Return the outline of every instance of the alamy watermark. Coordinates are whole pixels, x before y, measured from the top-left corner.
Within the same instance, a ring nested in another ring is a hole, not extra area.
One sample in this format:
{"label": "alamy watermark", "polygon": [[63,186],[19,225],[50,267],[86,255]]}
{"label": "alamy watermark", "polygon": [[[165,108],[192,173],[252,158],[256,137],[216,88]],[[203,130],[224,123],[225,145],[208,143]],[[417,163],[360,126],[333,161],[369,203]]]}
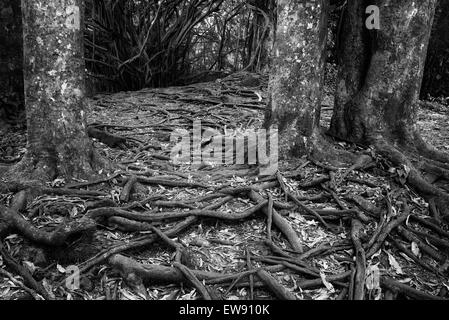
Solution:
{"label": "alamy watermark", "polygon": [[171,133],[170,141],[175,144],[171,151],[170,157],[174,164],[188,164],[199,165],[203,164],[216,165],[236,165],[240,164],[259,165],[259,175],[273,175],[278,169],[278,132],[277,128],[261,129],[234,130],[231,132],[222,133],[215,129],[208,127],[203,127],[200,120],[195,120],[191,131],[184,129],[176,129]]}
{"label": "alamy watermark", "polygon": [[378,6],[374,5],[371,5],[366,8],[366,14],[369,14],[365,22],[365,25],[368,30],[374,30],[372,29],[379,30],[380,28],[380,10]]}
{"label": "alamy watermark", "polygon": [[67,289],[72,290],[76,290],[80,288],[80,271],[78,267],[74,265],[70,265],[63,270],[67,276],[65,279],[65,284]]}

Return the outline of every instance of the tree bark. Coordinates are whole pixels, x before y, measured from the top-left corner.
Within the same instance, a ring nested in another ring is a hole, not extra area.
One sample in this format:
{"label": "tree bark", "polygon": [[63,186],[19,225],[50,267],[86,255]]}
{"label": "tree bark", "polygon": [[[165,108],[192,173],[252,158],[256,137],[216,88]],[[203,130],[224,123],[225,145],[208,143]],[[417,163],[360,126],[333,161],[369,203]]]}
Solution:
{"label": "tree bark", "polygon": [[337,87],[334,111],[329,132],[337,138],[371,146],[398,167],[404,167],[407,174],[407,182],[429,201],[433,199],[444,217],[449,218],[449,194],[430,183],[420,174],[422,170],[436,175],[440,178],[449,179],[449,155],[435,149],[421,138],[417,122],[418,103],[429,41],[437,0],[416,1],[412,0],[377,0],[370,3],[378,6],[380,10],[380,30],[361,31],[366,18],[364,2],[349,1],[343,42],[344,46],[340,60],[340,70]]}
{"label": "tree bark", "polygon": [[85,93],[84,77],[83,38],[83,15],[84,9],[82,0],[49,0],[44,2],[28,1],[22,0],[22,7],[24,38],[24,65],[25,97],[27,120],[27,132],[28,138],[27,153],[19,168],[30,173],[32,177],[40,179],[51,178],[58,176],[85,177],[92,173],[92,165],[94,161],[94,154],[92,144],[86,132]]}
{"label": "tree bark", "polygon": [[277,7],[277,23],[269,84],[270,98],[266,116],[265,127],[277,126],[279,137],[279,158],[297,157],[310,152],[311,148],[316,144],[320,114],[320,110],[326,49],[327,22],[327,0],[304,1],[296,0],[279,0]]}
{"label": "tree bark", "polygon": [[343,50],[340,59],[341,63],[336,95],[335,106],[330,133],[339,138],[355,142],[371,142],[379,138],[386,138],[401,145],[415,140],[417,129],[416,119],[417,105],[422,79],[424,66],[436,0],[415,1],[407,0],[390,1],[386,0],[377,0],[372,2],[380,8],[380,16],[381,26],[379,30],[368,31],[365,27],[365,1],[348,1],[348,13],[344,29]]}
{"label": "tree bark", "polygon": [[3,0],[0,4],[0,97],[0,129],[6,127],[8,120],[12,120],[13,116],[23,111],[24,101],[23,93],[22,58],[22,31],[20,2],[13,0]]}
{"label": "tree bark", "polygon": [[429,95],[433,97],[445,97],[449,96],[449,46],[449,33],[446,31],[449,30],[449,1],[442,0],[438,2],[435,15],[427,58],[424,74],[423,87],[421,91],[421,97],[424,98]]}
{"label": "tree bark", "polygon": [[331,122],[330,133],[334,136],[342,138],[347,136],[346,122],[342,121],[345,111],[344,106],[362,87],[367,70],[369,66],[369,36],[368,31],[365,27],[363,18],[365,14],[366,0],[352,1],[348,2],[344,11],[343,22],[339,35],[339,46],[337,50],[339,69],[335,99],[335,106]]}

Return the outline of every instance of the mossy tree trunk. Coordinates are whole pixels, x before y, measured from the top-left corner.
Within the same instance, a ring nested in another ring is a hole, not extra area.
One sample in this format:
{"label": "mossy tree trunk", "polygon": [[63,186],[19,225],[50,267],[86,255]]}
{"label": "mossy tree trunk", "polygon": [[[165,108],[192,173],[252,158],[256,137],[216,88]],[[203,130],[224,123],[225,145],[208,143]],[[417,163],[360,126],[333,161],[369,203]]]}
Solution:
{"label": "mossy tree trunk", "polygon": [[85,68],[83,56],[83,0],[60,0],[34,1],[22,0],[22,7],[24,38],[24,65],[25,99],[27,119],[27,131],[28,137],[27,154],[16,170],[39,179],[55,178],[56,176],[79,177],[86,177],[93,173],[94,154],[92,144],[86,132],[85,94],[84,75]]}
{"label": "mossy tree trunk", "polygon": [[316,144],[319,124],[326,48],[327,22],[327,0],[304,1],[298,0],[278,0],[277,5],[277,25],[275,31],[269,86],[270,97],[266,117],[265,127],[276,126],[279,134],[279,155],[281,159],[300,156],[310,152]]}

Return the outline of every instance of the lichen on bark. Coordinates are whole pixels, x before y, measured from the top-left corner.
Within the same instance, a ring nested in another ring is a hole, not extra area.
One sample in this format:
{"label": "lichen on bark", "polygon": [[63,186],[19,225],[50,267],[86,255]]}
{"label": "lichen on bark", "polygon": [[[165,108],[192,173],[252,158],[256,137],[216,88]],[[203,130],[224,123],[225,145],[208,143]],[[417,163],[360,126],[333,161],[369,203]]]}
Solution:
{"label": "lichen on bark", "polygon": [[279,132],[279,154],[281,158],[292,157],[307,153],[314,140],[318,126],[320,114],[321,94],[323,83],[327,22],[327,1],[323,0],[306,1],[292,0],[280,0],[277,9],[278,14],[275,35],[275,43],[272,55],[273,57],[269,83],[270,99],[266,117],[266,126],[276,126]]}
{"label": "lichen on bark", "polygon": [[92,144],[87,135],[86,130],[85,94],[84,75],[85,68],[83,54],[83,0],[24,1],[22,3],[23,28],[24,32],[24,61],[25,97],[27,120],[27,132],[28,136],[27,153],[20,167],[25,171],[30,171],[38,178],[42,177],[53,178],[58,175],[77,177],[92,173],[92,166],[94,159]]}

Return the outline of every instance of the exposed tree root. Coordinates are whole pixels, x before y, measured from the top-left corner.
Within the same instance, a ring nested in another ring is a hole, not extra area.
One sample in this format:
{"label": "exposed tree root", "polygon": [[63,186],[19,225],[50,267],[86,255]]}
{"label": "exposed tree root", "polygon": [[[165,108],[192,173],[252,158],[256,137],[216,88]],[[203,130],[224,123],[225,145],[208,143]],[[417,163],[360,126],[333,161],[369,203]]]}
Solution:
{"label": "exposed tree root", "polygon": [[212,300],[211,294],[209,293],[207,289],[198,279],[193,272],[185,266],[180,263],[176,262],[175,261],[174,266],[178,269],[179,269],[186,279],[195,287],[205,300]]}
{"label": "exposed tree root", "polygon": [[[175,267],[171,267],[156,265],[145,265],[137,262],[133,259],[118,254],[111,256],[108,260],[109,264],[120,272],[125,280],[136,281],[136,277],[141,279],[145,284],[164,283],[184,283],[189,284],[189,280],[184,275],[182,271]],[[193,273],[198,280],[210,280],[220,278],[224,276],[223,274],[202,271],[192,270]]]}
{"label": "exposed tree root", "polygon": [[440,151],[431,145],[425,142],[419,133],[419,132],[415,131],[413,134],[414,136],[414,140],[418,153],[419,151],[418,155],[423,156],[429,159],[439,162],[443,164],[446,164],[446,168],[447,170],[447,165],[449,165],[449,154]]}
{"label": "exposed tree root", "polygon": [[381,227],[379,232],[372,238],[369,244],[372,242],[372,246],[369,249],[366,255],[368,258],[374,255],[378,251],[379,251],[387,237],[393,230],[401,225],[408,217],[410,212],[408,206],[399,216],[393,217],[390,209],[386,218],[387,222],[389,219],[389,222],[384,225],[383,228]]}
{"label": "exposed tree root", "polygon": [[12,270],[17,274],[18,274],[24,278],[24,284],[30,288],[34,291],[41,295],[45,299],[52,300],[52,297],[43,286],[43,285],[36,281],[28,270],[23,266],[18,263],[6,250],[0,240],[0,254],[3,258],[5,264]]}
{"label": "exposed tree root", "polygon": [[132,191],[133,191],[134,187],[138,180],[136,176],[134,175],[132,175],[127,181],[121,193],[119,198],[121,202],[128,202]]}
{"label": "exposed tree root", "polygon": [[54,188],[44,187],[39,181],[33,180],[27,181],[0,181],[0,193],[15,193],[19,192],[23,190],[28,190],[35,196],[43,194],[54,195],[64,195],[84,197],[90,197],[107,196],[107,193],[98,191],[82,190],[63,188]]}
{"label": "exposed tree root", "polygon": [[28,287],[22,282],[16,279],[13,274],[12,274],[5,270],[0,268],[0,275],[6,277],[14,284],[18,287],[23,289],[25,291],[33,298],[36,300],[41,300],[42,298],[36,291]]}
{"label": "exposed tree root", "polygon": [[310,157],[313,162],[319,163],[332,169],[348,167],[352,165],[357,162],[357,156],[352,153],[345,150],[340,149],[336,148],[334,143],[320,130],[316,130],[316,132],[310,140]]}
{"label": "exposed tree root", "polygon": [[[216,273],[194,270],[189,269],[183,265],[178,263],[174,263],[174,267],[170,267],[155,265],[145,265],[138,263],[134,260],[120,255],[114,255],[109,259],[109,263],[122,274],[122,277],[128,281],[135,283],[137,278],[146,283],[178,283],[193,284],[201,293],[206,300],[211,298],[209,292],[199,280],[204,280],[208,283],[217,283],[217,279],[221,283],[231,281],[235,279],[240,279],[246,276],[249,277],[255,272],[264,284],[272,290],[276,297],[287,300],[295,300],[296,297],[279,284],[266,270],[260,269],[233,275],[225,275]],[[267,269],[274,271],[279,268],[276,266]]]}
{"label": "exposed tree root", "polygon": [[[110,182],[113,178],[99,179],[62,188],[43,187],[39,182],[5,183],[0,184],[0,192],[17,193],[10,203],[10,208],[0,207],[0,235],[4,236],[15,231],[34,242],[47,246],[63,246],[83,234],[93,233],[96,228],[111,226],[126,232],[144,231],[150,234],[106,248],[79,265],[81,274],[85,274],[91,268],[106,261],[122,275],[131,288],[138,291],[148,285],[155,283],[182,284],[195,287],[204,299],[218,299],[210,285],[229,285],[227,292],[234,288],[248,287],[253,296],[257,288],[267,288],[278,299],[296,299],[295,295],[281,284],[270,272],[285,270],[295,273],[302,278],[296,285],[303,290],[327,286],[331,283],[342,289],[337,299],[347,296],[351,299],[361,300],[367,298],[365,283],[365,271],[371,258],[382,249],[387,242],[412,259],[419,266],[441,277],[445,275],[446,255],[435,248],[449,249],[449,233],[431,219],[426,219],[411,212],[407,199],[400,194],[396,195],[394,211],[392,207],[391,193],[386,196],[386,209],[357,195],[340,196],[336,190],[339,185],[354,180],[351,176],[354,171],[365,170],[371,165],[371,157],[363,154],[354,160],[352,165],[344,169],[325,164],[321,166],[328,173],[311,182],[298,181],[299,188],[314,188],[323,193],[314,196],[298,197],[279,171],[275,176],[255,181],[253,185],[212,187],[201,182],[191,182],[180,176],[174,180],[122,171],[112,176],[128,177],[122,180],[122,188],[117,202],[106,198],[109,193],[89,190],[79,190],[103,182]],[[272,254],[263,256],[246,253],[241,259],[245,260],[248,270],[230,275],[196,270],[197,266],[191,258],[191,251],[180,241],[173,239],[181,232],[202,219],[229,221],[241,221],[255,216],[260,211],[267,219],[267,233],[265,243]],[[35,227],[18,213],[26,208],[28,195],[34,196],[42,194],[72,196],[87,199],[85,216],[78,221],[65,224],[50,232]],[[317,220],[325,229],[336,231],[334,222],[340,223],[339,233],[343,231],[342,227],[351,227],[351,241],[346,240],[305,250],[301,238],[284,216],[290,209],[300,213],[307,219]],[[197,188],[213,192],[203,196],[180,201],[167,201],[157,194],[131,203],[134,189],[138,194],[137,182],[146,184],[180,188]],[[146,265],[121,255],[125,252],[145,247],[161,240],[176,252],[172,266]],[[336,253],[346,256],[352,268],[339,274],[326,276],[307,260]],[[402,294],[414,298],[431,296],[409,287],[398,287],[397,283],[382,279],[382,286],[395,294]],[[218,210],[224,204],[236,198],[241,198],[252,202],[248,209],[232,214]],[[419,258],[397,239],[399,235],[408,243],[416,243],[421,252],[434,260],[441,266],[439,270]],[[410,181],[412,169],[416,171],[415,181],[421,176],[405,154],[390,146],[393,149],[384,149],[401,161],[412,168],[408,176]],[[330,198],[341,209],[312,209],[305,201],[319,201]],[[275,243],[272,227],[276,227],[291,246],[292,250],[282,248]],[[269,191],[265,197],[265,189],[279,187],[287,199],[280,201],[274,199]],[[409,219],[439,235],[439,237],[427,234],[403,223]],[[164,232],[159,229],[160,224],[171,221],[180,221]],[[377,226],[368,237],[364,233],[365,225],[378,222]],[[184,210],[172,211],[147,210],[146,204],[160,208],[175,208]],[[23,284],[41,295],[36,284],[31,285]],[[293,179],[303,179],[299,173],[289,175]],[[255,264],[264,264],[270,266],[261,268]],[[398,212],[397,203],[403,203]]]}
{"label": "exposed tree root", "polygon": [[[246,265],[249,271],[252,271],[253,269],[252,263],[251,260],[251,255],[249,250],[247,247],[246,252]],[[251,273],[249,276],[250,290],[250,299],[253,300],[254,298],[254,277]],[[269,197],[268,210],[272,209],[272,199],[273,198]],[[230,290],[231,289],[228,289],[228,293]]]}
{"label": "exposed tree root", "polygon": [[[87,218],[83,218],[77,221],[73,221],[60,226],[55,230],[51,232],[42,231],[42,230],[35,227],[16,212],[3,206],[0,206],[0,221],[8,226],[3,232],[18,232],[28,239],[39,244],[50,246],[61,246],[66,243],[67,240],[75,238],[81,234],[92,233],[96,229],[96,225],[94,221]],[[1,238],[7,235],[5,234],[0,234]]]}
{"label": "exposed tree root", "polygon": [[[150,235],[135,240],[127,243],[117,245],[107,249],[99,253],[84,263],[80,268],[80,273],[85,272],[97,264],[103,262],[111,256],[125,251],[149,245],[155,242],[159,238],[154,235]],[[197,221],[198,217],[192,216],[187,218],[173,227],[169,230],[165,232],[165,235],[170,237],[175,235],[183,230],[192,224]]]}
{"label": "exposed tree root", "polygon": [[[291,226],[276,210],[272,210],[271,214],[273,223],[277,226],[286,237],[294,250],[299,253],[303,253],[303,248],[301,243],[296,232]],[[261,204],[266,203],[266,200],[259,194],[253,190],[251,190],[249,196],[254,202]],[[265,204],[262,209],[264,214],[268,215],[268,208]]]}
{"label": "exposed tree root", "polygon": [[280,264],[291,270],[295,272],[303,275],[307,277],[313,277],[311,278],[319,277],[319,271],[312,267],[307,265],[303,261],[290,258],[280,258],[275,256],[261,257],[256,256],[251,259],[274,265],[278,265]]}
{"label": "exposed tree root", "polygon": [[266,271],[262,269],[257,271],[257,275],[266,285],[273,293],[278,299],[283,300],[296,300],[296,296],[282,286]]}
{"label": "exposed tree root", "polygon": [[234,214],[229,214],[213,210],[195,210],[180,212],[168,212],[160,214],[146,214],[130,212],[117,208],[102,208],[91,210],[88,214],[91,218],[96,219],[103,217],[119,216],[122,217],[137,221],[142,221],[151,222],[172,219],[177,219],[192,216],[213,218],[227,220],[242,220],[247,218],[260,210],[266,206],[268,202],[265,200],[256,205],[240,213]]}
{"label": "exposed tree root", "polygon": [[89,137],[97,139],[101,142],[107,145],[112,148],[120,147],[121,148],[125,148],[129,142],[133,142],[138,144],[141,148],[144,144],[139,140],[134,138],[117,136],[99,128],[105,127],[101,125],[89,125],[87,130]]}
{"label": "exposed tree root", "polygon": [[414,188],[428,201],[434,201],[437,208],[440,212],[443,218],[445,219],[449,218],[449,194],[439,188],[434,186],[426,180],[412,162],[412,157],[406,155],[418,152],[415,148],[409,146],[407,152],[404,152],[395,147],[385,139],[379,138],[373,141],[376,150],[383,156],[391,161],[395,165],[401,168],[405,168],[406,177],[406,181]]}
{"label": "exposed tree root", "polygon": [[[139,263],[133,259],[132,259],[119,254],[111,256],[108,260],[109,264],[120,272],[124,279],[131,279],[133,282],[137,277],[147,284],[162,283],[184,283],[188,285],[189,281],[177,267],[172,267],[148,264],[143,264]],[[247,277],[250,275],[258,272],[258,270],[254,270],[228,275],[219,273],[196,270],[190,270],[197,279],[201,281],[205,280],[209,284],[215,284],[231,282],[237,278],[242,277]],[[282,267],[278,266],[266,267],[267,270],[274,272],[282,270]]]}
{"label": "exposed tree root", "polygon": [[[371,299],[363,270],[380,263],[383,298],[436,298],[420,289],[420,281],[414,282],[419,290],[385,278],[385,273],[395,274],[385,253],[394,254],[402,268],[406,266],[418,274],[424,271],[439,284],[431,289],[440,289],[447,280],[445,261],[449,240],[445,224],[444,191],[431,183],[448,178],[449,167],[446,155],[431,149],[425,144],[396,145],[386,140],[374,143],[374,152],[354,154],[341,148],[320,133],[311,144],[312,156],[307,159],[295,159],[291,168],[275,176],[246,178],[251,169],[219,168],[212,170],[180,171],[167,163],[166,153],[156,141],[141,142],[128,136],[145,134],[137,131],[121,136],[102,130],[107,126],[99,125],[94,132],[98,139],[115,148],[134,144],[138,147],[111,151],[123,154],[121,170],[107,177],[91,178],[88,182],[71,181],[62,188],[45,186],[41,181],[0,182],[0,192],[9,209],[0,209],[7,216],[13,213],[25,231],[15,228],[19,235],[41,243],[52,251],[62,250],[64,255],[80,247],[75,238],[95,230],[88,228],[62,234],[63,228],[38,228],[40,222],[60,221],[62,214],[37,209],[43,204],[72,200],[78,204],[76,217],[83,215],[97,230],[91,245],[96,249],[77,261],[82,277],[102,277],[100,291],[103,287],[107,300],[111,297],[107,284],[115,275],[108,265],[120,273],[133,290],[140,291],[143,287],[159,283],[195,287],[202,297],[216,299],[215,288],[221,286],[226,295],[236,288],[248,289],[249,297],[258,297],[260,288],[278,298],[293,299],[301,295],[312,296],[316,293],[305,291],[326,287],[331,299]],[[240,271],[210,272],[196,260],[195,254],[207,255],[217,243],[232,248]],[[205,115],[204,109],[192,111],[184,105],[177,110],[154,108],[154,112],[163,115],[160,124],[150,124],[151,129],[161,130],[159,137],[167,138],[171,127],[189,125],[196,116]],[[405,171],[408,185],[425,197],[429,205],[429,216],[421,200],[405,191],[399,196],[389,192],[398,187],[387,177],[366,178],[384,171],[392,162],[399,173]],[[244,225],[257,228],[254,242],[238,235],[235,239],[224,239],[217,235],[201,232],[211,224],[238,226],[248,219],[255,219]],[[28,243],[15,245],[16,235],[4,242],[13,247],[6,252],[14,256],[18,265],[23,261],[35,261],[23,258],[16,249],[25,249]],[[33,276],[38,284],[16,283],[37,297],[45,295],[38,290],[42,269]],[[220,126],[224,118],[234,119],[237,109],[227,108],[228,116],[217,115],[218,122],[209,119],[203,123],[215,128]],[[58,257],[42,266],[60,279],[55,264],[67,265]],[[150,261],[155,250],[171,253],[163,256],[164,265]],[[14,231],[10,224],[0,223],[0,235],[8,235]],[[182,98],[203,102],[190,97],[196,95],[195,88],[186,88]],[[332,274],[317,262],[333,263],[339,270]],[[173,103],[181,95],[160,93],[152,91]],[[372,161],[377,150],[391,162]],[[174,117],[180,119],[179,124],[161,124]],[[234,202],[238,202],[249,209],[234,210]],[[325,238],[311,244],[315,232]],[[9,272],[25,276],[5,263]],[[305,230],[295,229],[292,222],[301,224]],[[114,129],[132,129],[133,125],[119,126]],[[398,273],[397,278],[416,278],[410,274],[402,276]],[[33,219],[32,223],[21,216],[20,212]],[[331,293],[329,282],[339,291]],[[103,245],[103,234],[111,241]],[[428,182],[422,173],[430,173]],[[285,275],[291,276],[293,283],[285,279]],[[213,114],[220,106],[214,103]],[[254,120],[253,113],[245,121]],[[175,299],[179,291],[169,296]],[[33,207],[32,198],[39,204]],[[266,217],[266,235],[263,224]],[[238,127],[234,121],[230,127]],[[331,234],[327,230],[340,231]]]}
{"label": "exposed tree root", "polygon": [[412,242],[416,243],[421,251],[425,253],[429,256],[436,260],[436,261],[442,265],[446,265],[445,264],[447,260],[447,256],[446,255],[441,253],[437,250],[427,244],[423,241],[417,236],[404,228],[405,227],[399,226],[397,230],[400,235],[410,242]]}
{"label": "exposed tree root", "polygon": [[365,294],[365,283],[366,261],[366,255],[361,242],[360,237],[361,230],[363,226],[361,222],[357,220],[353,219],[352,222],[351,237],[354,245],[355,253],[355,265],[356,271],[353,280],[354,285],[352,295],[352,300],[364,300]]}
{"label": "exposed tree root", "polygon": [[423,268],[438,275],[443,275],[439,270],[426,263],[415,255],[412,251],[407,248],[400,243],[395,238],[390,235],[388,237],[389,242],[391,243],[402,252],[405,254],[417,264],[421,266]]}
{"label": "exposed tree root", "polygon": [[[326,281],[346,288],[347,284],[341,282],[349,277],[352,271],[348,271],[343,273],[335,275],[328,276],[326,277]],[[298,287],[299,287],[304,290],[318,288],[323,286],[323,281],[322,277],[317,279],[308,280],[304,280],[298,283]]]}
{"label": "exposed tree root", "polygon": [[10,181],[24,181],[35,180],[40,182],[41,184],[59,178],[65,178],[69,179],[76,178],[83,178],[85,179],[99,176],[98,171],[109,171],[112,167],[111,163],[102,157],[96,150],[92,149],[89,154],[85,155],[76,154],[76,158],[68,160],[66,159],[62,160],[58,158],[56,154],[48,154],[36,156],[27,152],[20,161],[14,165],[10,166],[2,175],[3,180]]}
{"label": "exposed tree root", "polygon": [[402,294],[413,299],[420,300],[446,300],[446,299],[419,291],[409,286],[399,282],[389,277],[381,277],[381,285],[384,287],[389,289],[397,294]]}
{"label": "exposed tree root", "polygon": [[179,187],[198,188],[202,188],[206,189],[211,188],[210,186],[200,183],[194,183],[183,181],[176,181],[157,178],[150,178],[139,176],[138,177],[138,181],[143,184],[160,185],[174,187]]}
{"label": "exposed tree root", "polygon": [[114,227],[123,232],[132,232],[147,231],[151,231],[153,226],[152,224],[144,222],[141,222],[121,217],[117,216],[113,216],[108,218],[108,225]]}

